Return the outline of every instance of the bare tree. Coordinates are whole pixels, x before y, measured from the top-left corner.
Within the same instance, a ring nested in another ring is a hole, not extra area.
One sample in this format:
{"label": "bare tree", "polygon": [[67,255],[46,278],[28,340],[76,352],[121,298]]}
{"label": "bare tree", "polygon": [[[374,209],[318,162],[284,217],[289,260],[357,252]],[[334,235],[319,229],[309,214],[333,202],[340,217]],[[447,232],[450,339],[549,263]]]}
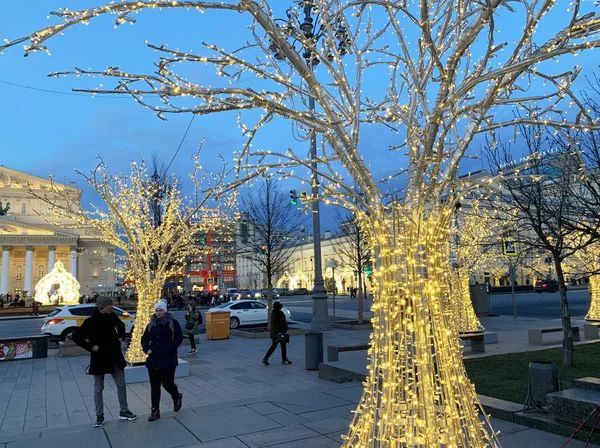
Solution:
{"label": "bare tree", "polygon": [[544,250],[551,254],[559,286],[561,316],[563,335],[564,365],[571,367],[574,363],[574,348],[564,269],[565,260],[595,242],[594,236],[586,235],[574,230],[581,218],[575,199],[580,191],[581,184],[577,180],[581,171],[581,160],[578,154],[570,151],[551,152],[556,142],[551,132],[541,126],[519,127],[528,154],[520,164],[511,154],[510,145],[501,144],[499,149],[493,148],[488,151],[492,169],[496,174],[505,175],[499,183],[501,190],[496,197],[498,203],[503,203],[505,208],[516,210],[515,220],[522,235],[526,238],[525,244],[532,248]]}
{"label": "bare tree", "polygon": [[[283,176],[304,179],[328,202],[347,206],[359,215],[374,254],[376,286],[369,374],[344,446],[481,447],[497,443],[492,429],[482,427],[476,408],[479,402],[462,364],[460,347],[442,306],[447,302],[447,245],[453,201],[441,202],[443,195],[481,187],[475,179],[456,177],[459,165],[477,134],[501,135],[503,128],[540,123],[560,129],[589,129],[598,127],[571,89],[581,69],[568,70],[544,62],[599,47],[600,18],[584,9],[594,6],[578,0],[572,3],[568,14],[548,14],[561,6],[560,2],[531,0],[472,2],[441,0],[403,2],[384,0],[303,0],[287,11],[286,19],[275,19],[282,1],[266,0],[181,1],[127,0],[78,11],[64,9],[51,14],[63,22],[0,45],[0,51],[24,43],[26,54],[46,49],[46,42],[73,26],[113,13],[117,25],[135,22],[134,14],[144,10],[189,9],[191,14],[216,10],[242,13],[249,19],[248,36],[240,32],[240,47],[227,50],[220,44],[204,44],[208,55],[172,50],[164,45],[148,44],[162,55],[151,74],[131,73],[112,66],[105,70],[73,70],[72,74],[111,77],[118,83],[114,89],[83,89],[96,94],[127,94],[163,118],[170,113],[210,114],[231,111],[240,113],[240,127],[249,140],[234,156],[239,175],[234,187],[271,169]],[[405,173],[406,185],[384,190],[371,172],[360,144],[366,127],[396,131],[387,162],[394,172],[385,178],[393,181]],[[280,125],[282,119],[291,121],[297,131],[308,139],[321,134],[323,142],[317,156],[303,157],[295,149],[255,149],[252,142],[263,127]],[[224,87],[201,86],[176,73],[181,63],[211,65],[232,83]],[[505,42],[496,25],[509,20],[512,26],[510,40]],[[506,119],[507,107],[528,111],[526,116]],[[566,112],[570,100],[577,109],[577,115]],[[262,115],[245,112],[256,108]],[[354,184],[364,195],[355,194]],[[318,63],[322,73],[313,70]]]}
{"label": "bare tree", "polygon": [[[250,248],[241,255],[251,262],[265,277],[267,281],[267,297],[269,310],[272,310],[273,294],[273,277],[281,275],[289,263],[289,258],[293,252],[296,244],[298,235],[303,227],[304,215],[291,205],[286,194],[279,189],[276,180],[271,177],[267,177],[259,188],[259,191],[242,200],[244,208],[253,229],[249,242]],[[269,329],[271,324],[271,313],[269,313]]]}
{"label": "bare tree", "polygon": [[334,247],[334,252],[342,259],[348,262],[349,264],[357,274],[358,281],[357,314],[357,320],[360,325],[364,320],[364,299],[366,292],[364,277],[365,267],[370,266],[371,252],[366,233],[362,231],[357,218],[353,213],[342,214],[336,210],[335,220],[339,228],[339,236]]}

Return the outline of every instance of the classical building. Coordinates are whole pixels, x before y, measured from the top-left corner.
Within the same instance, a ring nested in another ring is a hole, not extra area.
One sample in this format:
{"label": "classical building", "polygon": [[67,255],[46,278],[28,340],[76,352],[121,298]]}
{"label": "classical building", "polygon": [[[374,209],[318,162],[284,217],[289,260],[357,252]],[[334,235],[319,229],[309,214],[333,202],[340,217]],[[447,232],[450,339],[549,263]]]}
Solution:
{"label": "classical building", "polygon": [[[2,253],[0,265],[0,294],[18,294],[32,296],[36,283],[51,271],[57,261],[61,261],[69,272],[80,282],[80,294],[90,294],[94,289],[115,288],[115,247],[104,243],[92,229],[77,228],[74,220],[60,219],[54,215],[45,202],[30,194],[29,189],[41,196],[51,195],[50,181],[5,167],[0,165],[0,246]],[[61,185],[58,187],[71,190],[74,196],[80,199],[81,191],[73,186]]]}

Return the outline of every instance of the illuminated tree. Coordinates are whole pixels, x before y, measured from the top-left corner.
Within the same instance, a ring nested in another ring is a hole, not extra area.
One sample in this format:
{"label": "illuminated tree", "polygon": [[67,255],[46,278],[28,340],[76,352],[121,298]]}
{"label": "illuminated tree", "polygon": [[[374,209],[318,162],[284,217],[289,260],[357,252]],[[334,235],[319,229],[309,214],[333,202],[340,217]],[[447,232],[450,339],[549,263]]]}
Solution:
{"label": "illuminated tree", "polygon": [[[181,196],[176,178],[169,179],[170,188],[158,195],[156,189],[165,186],[152,181],[144,164],[131,163],[129,173],[111,173],[107,165],[101,160],[99,164],[88,174],[76,171],[100,197],[104,203],[100,206],[94,205],[88,211],[81,206],[78,195],[74,195],[52,180],[48,193],[41,194],[30,190],[30,194],[46,202],[53,213],[54,219],[77,220],[73,227],[93,229],[103,241],[120,249],[127,265],[126,280],[134,282],[138,296],[135,326],[127,356],[128,360],[133,363],[143,362],[146,357],[141,348],[141,336],[148,323],[156,302],[161,299],[163,284],[168,276],[182,268],[186,256],[197,251],[193,237],[198,228],[190,226],[190,219],[219,186],[218,176],[213,176],[212,180],[205,177],[208,182],[205,199],[198,205],[190,203]],[[162,211],[160,224],[154,221],[153,207],[159,207]]]}
{"label": "illuminated tree", "polygon": [[453,264],[450,278],[452,293],[450,297],[452,312],[457,331],[463,333],[483,331],[484,328],[475,313],[470,295],[470,281],[471,273],[488,267],[500,260],[499,242],[496,237],[500,233],[501,221],[493,215],[491,210],[479,204],[477,199],[472,198],[456,207],[455,223],[452,228],[450,241],[451,257]]}
{"label": "illuminated tree", "polygon": [[[310,182],[324,199],[354,210],[369,240],[375,262],[372,342],[369,370],[363,394],[346,438],[345,447],[482,447],[495,442],[487,420],[480,421],[476,393],[465,372],[456,333],[450,325],[448,303],[448,234],[455,203],[465,191],[481,186],[471,177],[456,178],[460,163],[477,134],[497,135],[502,128],[539,123],[559,128],[586,129],[596,126],[570,89],[580,70],[567,71],[545,62],[599,46],[600,21],[593,12],[582,14],[582,8],[594,6],[575,0],[568,14],[557,12],[559,2],[530,0],[474,2],[439,0],[412,2],[380,0],[303,0],[281,20],[274,19],[284,10],[283,1],[265,0],[181,1],[125,0],[82,11],[61,10],[53,14],[63,22],[0,46],[0,50],[24,42],[26,54],[46,49],[46,41],[75,25],[114,13],[117,25],[135,21],[134,14],[147,9],[190,9],[190,15],[225,9],[248,17],[247,36],[238,28],[242,47],[227,49],[218,44],[205,44],[207,55],[168,49],[163,45],[148,44],[162,55],[154,74],[136,74],[112,67],[101,71],[75,70],[74,74],[117,78],[117,88],[92,92],[129,95],[164,118],[169,113],[207,114],[231,111],[240,113],[240,127],[249,142],[233,155],[240,173],[259,175],[269,169]],[[405,187],[392,189],[403,199],[392,200],[370,172],[364,141],[364,129],[391,130],[396,141],[387,154],[377,153],[391,170],[390,182],[405,178]],[[316,159],[308,159],[291,149],[258,148],[256,137],[261,128],[280,126],[283,119],[291,121],[299,136],[321,135],[322,144]],[[233,82],[227,87],[202,86],[175,73],[177,64],[199,64],[199,70],[207,64]],[[497,28],[502,19],[511,25],[510,42],[504,42]],[[525,110],[527,116],[509,116],[511,108]],[[570,101],[578,116],[566,112]],[[317,9],[317,20],[305,17]],[[456,200],[441,202],[447,193]],[[306,111],[315,103],[314,113]]]}

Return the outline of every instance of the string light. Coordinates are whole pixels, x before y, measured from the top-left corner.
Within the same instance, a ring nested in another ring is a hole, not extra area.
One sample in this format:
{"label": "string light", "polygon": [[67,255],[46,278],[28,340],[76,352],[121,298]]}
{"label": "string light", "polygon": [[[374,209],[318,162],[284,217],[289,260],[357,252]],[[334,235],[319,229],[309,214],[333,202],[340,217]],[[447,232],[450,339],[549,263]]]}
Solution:
{"label": "string light", "polygon": [[44,305],[53,305],[57,303],[64,304],[75,304],[79,303],[79,295],[80,285],[73,275],[66,271],[61,261],[56,261],[54,268],[38,282],[35,287],[35,293],[34,300]]}

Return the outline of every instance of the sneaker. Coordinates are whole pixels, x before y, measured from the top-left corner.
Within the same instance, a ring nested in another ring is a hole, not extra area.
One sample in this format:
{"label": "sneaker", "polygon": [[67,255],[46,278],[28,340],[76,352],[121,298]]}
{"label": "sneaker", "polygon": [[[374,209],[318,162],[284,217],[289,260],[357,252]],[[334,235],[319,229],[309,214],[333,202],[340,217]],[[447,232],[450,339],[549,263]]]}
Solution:
{"label": "sneaker", "polygon": [[137,419],[137,415],[134,414],[129,410],[125,412],[120,412],[119,417],[122,421],[123,420],[133,421]]}
{"label": "sneaker", "polygon": [[101,416],[97,416],[97,418],[94,424],[93,423],[93,427],[102,427],[105,421],[104,417],[102,414]]}
{"label": "sneaker", "polygon": [[197,349],[193,349],[189,351],[188,354],[193,355],[197,353]]}
{"label": "sneaker", "polygon": [[270,365],[269,364],[268,360],[265,358],[263,358],[262,363],[266,366]]}
{"label": "sneaker", "polygon": [[183,394],[179,393],[178,397],[175,401],[174,399],[174,412],[178,412],[181,409],[182,405],[182,395]]}
{"label": "sneaker", "polygon": [[152,409],[151,412],[150,416],[148,417],[148,421],[151,422],[159,419],[160,417],[160,412],[158,408],[154,409]]}
{"label": "sneaker", "polygon": [[282,360],[282,364],[292,364],[292,362],[286,359],[287,360]]}

